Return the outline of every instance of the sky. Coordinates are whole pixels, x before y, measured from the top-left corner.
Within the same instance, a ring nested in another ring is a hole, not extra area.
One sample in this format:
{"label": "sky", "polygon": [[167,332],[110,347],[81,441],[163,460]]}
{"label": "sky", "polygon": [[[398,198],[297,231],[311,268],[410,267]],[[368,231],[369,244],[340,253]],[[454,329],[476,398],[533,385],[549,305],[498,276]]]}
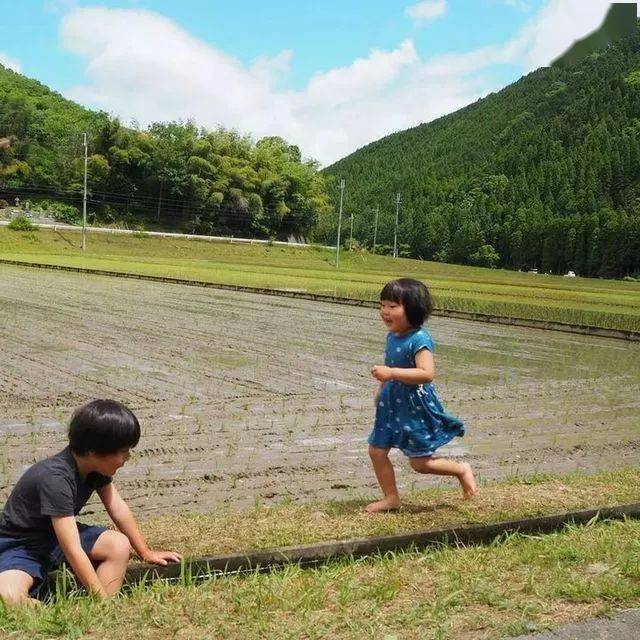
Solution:
{"label": "sky", "polygon": [[383,136],[445,115],[500,89],[533,70],[549,63],[573,43],[600,26],[610,2],[598,0],[238,0],[107,0],[97,3],[63,0],[0,0],[3,28],[0,43],[0,63],[41,82],[86,107],[107,111],[127,124],[190,119],[208,129],[224,126],[256,138],[276,134],[299,146],[303,155],[325,166]]}

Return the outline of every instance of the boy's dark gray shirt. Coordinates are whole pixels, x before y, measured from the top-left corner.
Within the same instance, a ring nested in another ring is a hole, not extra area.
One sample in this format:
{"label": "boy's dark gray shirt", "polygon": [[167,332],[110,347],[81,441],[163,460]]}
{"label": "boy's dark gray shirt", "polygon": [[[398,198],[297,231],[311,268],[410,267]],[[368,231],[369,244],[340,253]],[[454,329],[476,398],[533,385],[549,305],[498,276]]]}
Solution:
{"label": "boy's dark gray shirt", "polygon": [[50,516],[76,516],[84,506],[93,492],[111,482],[111,477],[93,472],[82,478],[72,453],[68,447],[59,453],[36,463],[25,472],[14,487],[7,501],[0,522],[0,535],[19,539],[44,552],[48,552],[57,541]]}

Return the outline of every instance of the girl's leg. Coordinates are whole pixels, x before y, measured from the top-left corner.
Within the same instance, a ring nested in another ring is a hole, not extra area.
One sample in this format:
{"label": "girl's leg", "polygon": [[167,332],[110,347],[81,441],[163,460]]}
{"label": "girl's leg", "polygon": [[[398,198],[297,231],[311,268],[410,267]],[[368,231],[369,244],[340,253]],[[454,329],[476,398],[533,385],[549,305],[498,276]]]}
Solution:
{"label": "girl's leg", "polygon": [[468,499],[473,497],[477,491],[477,487],[471,466],[467,463],[459,463],[455,461],[443,458],[423,457],[410,458],[410,463],[413,469],[420,473],[452,476],[456,476],[460,482],[463,492],[464,497]]}
{"label": "girl's leg", "polygon": [[41,604],[40,602],[29,597],[29,592],[34,583],[34,578],[22,570],[14,569],[0,572],[0,599],[8,606],[13,606],[27,604]]}
{"label": "girl's leg", "polygon": [[110,530],[102,533],[98,538],[90,554],[90,559],[98,564],[96,573],[106,592],[110,596],[118,592],[122,584],[128,564],[131,548],[128,538],[122,533]]}
{"label": "girl's leg", "polygon": [[369,453],[377,479],[384,495],[382,500],[368,504],[365,510],[369,513],[394,510],[399,507],[400,501],[395,478],[395,473],[393,467],[388,457],[390,449],[382,449],[369,445]]}

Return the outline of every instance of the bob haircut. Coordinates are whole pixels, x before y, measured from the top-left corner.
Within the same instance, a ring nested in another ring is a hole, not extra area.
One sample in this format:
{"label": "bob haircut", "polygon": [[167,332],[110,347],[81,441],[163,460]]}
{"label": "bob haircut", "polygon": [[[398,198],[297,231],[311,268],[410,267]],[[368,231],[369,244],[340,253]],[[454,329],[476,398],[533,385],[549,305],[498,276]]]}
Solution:
{"label": "bob haircut", "polygon": [[385,285],[380,294],[380,301],[384,300],[399,303],[403,305],[409,324],[413,327],[420,327],[426,321],[433,311],[433,301],[426,285],[420,281],[410,278],[400,278],[389,282]]}
{"label": "bob haircut", "polygon": [[98,399],[84,405],[76,410],[71,419],[68,433],[70,450],[78,455],[85,455],[91,452],[98,454],[112,454],[121,449],[135,447],[140,439],[140,426],[138,420],[132,411],[117,401],[105,399]]}

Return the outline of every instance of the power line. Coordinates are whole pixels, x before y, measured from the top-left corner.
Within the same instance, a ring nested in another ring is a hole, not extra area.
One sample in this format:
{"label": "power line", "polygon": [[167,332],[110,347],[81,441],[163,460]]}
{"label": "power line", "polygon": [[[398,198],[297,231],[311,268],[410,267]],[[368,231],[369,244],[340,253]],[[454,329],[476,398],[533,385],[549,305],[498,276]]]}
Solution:
{"label": "power line", "polygon": [[[261,215],[266,216],[277,214],[277,205],[270,205],[257,212],[230,205],[217,205],[212,209],[203,204],[194,205],[193,201],[184,200],[180,206],[170,206],[163,209],[162,217],[180,218],[185,219],[200,216],[213,215],[226,218],[234,218],[246,220],[252,216]],[[139,202],[139,198],[132,196],[121,201],[104,196],[99,192],[87,192],[87,203],[98,206],[107,205],[119,208],[140,206],[145,208],[147,213],[152,212],[148,202]],[[46,196],[52,199],[70,201],[78,200],[84,196],[82,192],[69,190],[60,191],[48,186]],[[37,195],[46,190],[41,187],[31,186],[25,187],[12,187],[0,186],[0,192],[19,193],[29,192]],[[290,211],[282,216],[282,220],[286,222],[294,222],[307,220],[307,216],[295,211]]]}

